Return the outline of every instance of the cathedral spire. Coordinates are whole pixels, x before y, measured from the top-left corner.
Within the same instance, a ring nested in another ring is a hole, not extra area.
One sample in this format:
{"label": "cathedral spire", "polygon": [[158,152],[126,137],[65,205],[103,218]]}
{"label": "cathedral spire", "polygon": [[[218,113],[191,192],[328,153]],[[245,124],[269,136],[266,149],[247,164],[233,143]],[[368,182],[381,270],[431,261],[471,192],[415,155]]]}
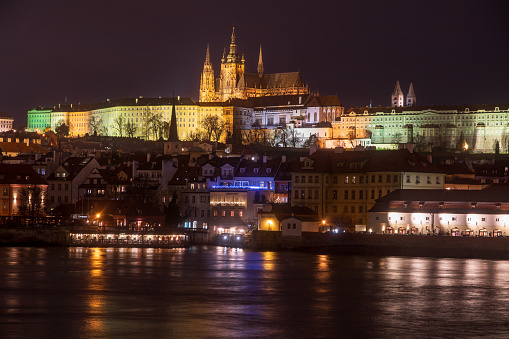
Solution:
{"label": "cathedral spire", "polygon": [[210,59],[209,44],[207,44],[207,48],[206,55],[205,65],[209,65],[211,64]]}
{"label": "cathedral spire", "polygon": [[232,31],[230,47],[228,56],[227,58],[229,62],[236,62],[238,58],[237,51],[235,32],[235,28],[233,26],[233,31]]}
{"label": "cathedral spire", "polygon": [[258,62],[258,73],[259,77],[262,77],[264,71],[263,67],[262,54],[262,47],[260,43],[259,61]]}

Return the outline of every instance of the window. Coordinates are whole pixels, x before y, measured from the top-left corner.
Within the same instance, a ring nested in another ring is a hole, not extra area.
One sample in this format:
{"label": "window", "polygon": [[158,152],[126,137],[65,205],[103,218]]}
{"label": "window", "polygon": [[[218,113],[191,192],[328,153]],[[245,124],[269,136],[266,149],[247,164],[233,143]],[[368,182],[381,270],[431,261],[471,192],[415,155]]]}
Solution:
{"label": "window", "polygon": [[364,182],[364,177],[362,176],[360,176],[359,180],[360,184],[363,184]]}
{"label": "window", "polygon": [[200,215],[202,218],[205,216],[205,211],[203,210],[201,210]]}
{"label": "window", "polygon": [[296,223],[294,223],[292,225],[294,230],[295,228],[296,230]]}
{"label": "window", "polygon": [[381,183],[383,182],[383,177],[384,176],[380,175],[378,177],[378,182]]}
{"label": "window", "polygon": [[3,195],[6,196],[9,194],[9,190],[6,186],[4,189],[3,187]]}
{"label": "window", "polygon": [[430,219],[429,215],[428,217],[425,218],[425,220],[429,221]]}
{"label": "window", "polygon": [[394,183],[397,183],[398,181],[398,175],[394,175],[393,180]]}
{"label": "window", "polygon": [[223,210],[222,212],[222,216],[225,217],[226,213],[227,212]]}
{"label": "window", "polygon": [[364,191],[360,190],[362,191],[359,191],[359,199],[362,200],[364,199],[364,194],[363,196]]}
{"label": "window", "polygon": [[319,176],[315,176],[315,183],[319,183]]}
{"label": "window", "polygon": [[437,176],[436,179],[436,184],[440,184],[440,177]]}
{"label": "window", "polygon": [[356,199],[355,195],[356,196],[354,189],[353,191],[352,189],[351,194],[351,198],[352,200]]}
{"label": "window", "polygon": [[359,213],[363,213],[363,206],[359,206]]}
{"label": "window", "polygon": [[348,184],[349,182],[349,177],[347,176],[345,176],[344,181],[344,183]]}
{"label": "window", "polygon": [[375,199],[375,190],[371,190],[371,199]]}
{"label": "window", "polygon": [[62,185],[60,184],[58,184],[58,190],[60,191],[62,189]]}
{"label": "window", "polygon": [[420,183],[420,178],[421,177],[417,176],[416,177],[415,183],[418,184]]}
{"label": "window", "polygon": [[243,211],[239,211],[239,217],[243,217]]}
{"label": "window", "polygon": [[429,176],[427,176],[427,184],[431,184],[431,177]]}
{"label": "window", "polygon": [[386,181],[387,183],[391,183],[391,175],[387,175]]}
{"label": "window", "polygon": [[318,190],[315,190],[315,199],[316,199],[320,198],[318,196]]}
{"label": "window", "polygon": [[411,183],[410,177],[408,174],[406,177],[406,183]]}
{"label": "window", "polygon": [[313,176],[309,176],[308,179],[308,183],[312,183],[313,181]]}
{"label": "window", "polygon": [[378,215],[376,218],[375,216],[375,220],[379,220],[379,219]]}
{"label": "window", "polygon": [[295,183],[299,183],[299,176],[295,176],[294,181]]}
{"label": "window", "polygon": [[382,189],[378,190],[378,198],[381,198],[382,196],[382,190],[380,190]]}
{"label": "window", "polygon": [[335,214],[337,211],[337,207],[335,204],[332,209]]}
{"label": "window", "polygon": [[298,199],[299,197],[299,190],[295,190],[294,198]]}
{"label": "window", "polygon": [[230,216],[233,217],[235,216],[235,212],[233,211],[231,211]]}
{"label": "window", "polygon": [[456,221],[456,217],[452,217],[452,221]]}
{"label": "window", "polygon": [[481,218],[481,221],[485,221],[486,218]]}
{"label": "window", "polygon": [[291,225],[289,222],[287,225],[288,230],[289,229],[291,229]]}
{"label": "window", "polygon": [[351,206],[351,213],[355,213],[355,206]]}
{"label": "window", "polygon": [[374,183],[375,183],[375,175],[372,175],[371,178],[371,182]]}

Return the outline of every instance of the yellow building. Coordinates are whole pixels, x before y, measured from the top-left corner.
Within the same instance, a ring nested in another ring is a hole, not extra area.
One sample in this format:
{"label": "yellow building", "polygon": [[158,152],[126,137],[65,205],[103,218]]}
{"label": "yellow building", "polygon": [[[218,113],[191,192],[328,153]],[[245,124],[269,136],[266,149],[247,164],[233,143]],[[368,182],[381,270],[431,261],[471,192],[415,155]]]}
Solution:
{"label": "yellow building", "polygon": [[340,150],[327,150],[320,150],[301,161],[292,171],[292,193],[291,202],[292,206],[303,206],[311,208],[330,224],[360,225],[367,226],[367,212],[374,204],[376,200],[397,189],[436,189],[443,188],[445,175],[440,169],[419,156],[405,149],[392,151],[354,151],[344,152]]}

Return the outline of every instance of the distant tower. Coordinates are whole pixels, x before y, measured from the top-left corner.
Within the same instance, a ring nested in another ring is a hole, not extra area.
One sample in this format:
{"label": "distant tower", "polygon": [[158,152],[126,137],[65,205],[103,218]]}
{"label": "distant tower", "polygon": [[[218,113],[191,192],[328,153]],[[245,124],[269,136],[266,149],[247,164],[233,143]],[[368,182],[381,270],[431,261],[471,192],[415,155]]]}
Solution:
{"label": "distant tower", "polygon": [[209,45],[207,45],[206,60],[205,60],[202,74],[200,83],[200,87],[199,102],[210,102],[215,101],[215,84],[214,72],[210,58]]}
{"label": "distant tower", "polygon": [[400,85],[399,81],[397,81],[391,97],[391,107],[403,107],[404,105],[404,96],[402,91]]}
{"label": "distant tower", "polygon": [[260,43],[259,61],[258,62],[258,74],[260,78],[263,76],[264,71],[262,57],[262,48]]}
{"label": "distant tower", "polygon": [[237,48],[235,40],[236,39],[235,34],[234,28],[233,27],[229,52],[225,59],[223,55],[221,66],[220,79],[220,90],[219,88],[220,95],[219,100],[223,102],[235,96],[235,90],[237,86],[238,81],[244,73],[244,58],[241,59],[237,53]]}
{"label": "distant tower", "polygon": [[409,89],[406,99],[406,106],[416,106],[416,96],[413,87],[413,83],[411,83]]}

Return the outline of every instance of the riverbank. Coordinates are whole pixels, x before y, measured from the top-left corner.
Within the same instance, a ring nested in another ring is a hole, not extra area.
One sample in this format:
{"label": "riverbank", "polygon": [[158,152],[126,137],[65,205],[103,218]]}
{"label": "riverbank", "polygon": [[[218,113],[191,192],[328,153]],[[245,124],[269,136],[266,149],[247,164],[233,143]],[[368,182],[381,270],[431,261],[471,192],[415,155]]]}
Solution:
{"label": "riverbank", "polygon": [[353,234],[322,234],[305,237],[299,246],[290,247],[286,246],[286,249],[318,253],[330,253],[364,255],[391,256],[426,257],[455,258],[471,258],[501,260],[509,260],[509,238],[501,237],[497,238],[481,237],[426,236],[410,235]]}

